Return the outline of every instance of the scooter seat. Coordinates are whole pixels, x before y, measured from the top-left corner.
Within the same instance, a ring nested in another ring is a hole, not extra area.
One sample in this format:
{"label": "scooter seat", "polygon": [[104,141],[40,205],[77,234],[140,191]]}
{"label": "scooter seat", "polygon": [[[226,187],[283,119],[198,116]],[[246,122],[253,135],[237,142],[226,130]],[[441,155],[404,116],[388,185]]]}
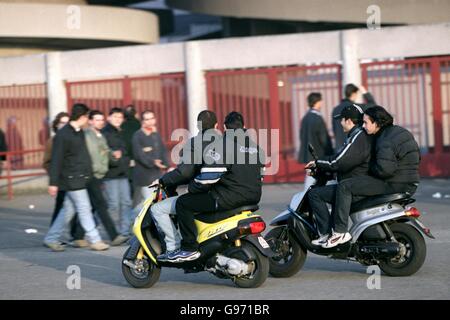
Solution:
{"label": "scooter seat", "polygon": [[365,199],[352,203],[351,209],[350,213],[356,212],[383,204],[395,202],[400,202],[411,197],[411,194],[407,193],[396,193],[394,194],[389,194],[378,196],[365,198]]}
{"label": "scooter seat", "polygon": [[244,206],[229,210],[209,213],[202,213],[195,215],[195,219],[201,221],[205,223],[212,223],[227,219],[228,218],[239,214],[244,211],[249,211],[253,212],[259,209],[259,205],[246,205],[248,206]]}

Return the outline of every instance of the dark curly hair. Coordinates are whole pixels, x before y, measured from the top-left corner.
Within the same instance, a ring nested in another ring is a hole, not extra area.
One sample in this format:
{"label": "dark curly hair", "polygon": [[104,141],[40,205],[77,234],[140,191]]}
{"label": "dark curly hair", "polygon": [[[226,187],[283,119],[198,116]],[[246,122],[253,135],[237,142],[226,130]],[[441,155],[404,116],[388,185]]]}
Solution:
{"label": "dark curly hair", "polygon": [[386,109],[381,106],[377,105],[374,106],[367,109],[366,109],[364,113],[369,117],[371,121],[376,123],[380,129],[393,125],[393,117]]}
{"label": "dark curly hair", "polygon": [[60,123],[61,118],[66,117],[70,118],[70,115],[66,112],[61,112],[59,113],[58,113],[52,123],[52,128],[55,133],[57,132],[59,123]]}

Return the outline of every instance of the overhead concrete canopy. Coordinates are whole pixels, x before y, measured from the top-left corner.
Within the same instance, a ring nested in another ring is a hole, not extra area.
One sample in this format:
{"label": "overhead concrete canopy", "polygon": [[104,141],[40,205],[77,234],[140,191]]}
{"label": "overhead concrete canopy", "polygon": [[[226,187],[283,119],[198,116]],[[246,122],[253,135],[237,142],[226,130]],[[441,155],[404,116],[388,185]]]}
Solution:
{"label": "overhead concrete canopy", "polygon": [[366,23],[369,15],[367,11],[370,5],[379,5],[381,17],[381,24],[422,24],[446,22],[450,22],[450,0],[444,0],[275,0],[165,0],[170,7],[199,13],[231,17],[297,21],[353,23]]}
{"label": "overhead concrete canopy", "polygon": [[156,15],[144,11],[112,7],[84,5],[85,1],[42,1],[33,3],[13,1],[0,3],[0,55],[11,53],[20,54],[37,51],[59,50],[93,48],[135,44],[146,44],[157,43],[159,39],[158,19]]}

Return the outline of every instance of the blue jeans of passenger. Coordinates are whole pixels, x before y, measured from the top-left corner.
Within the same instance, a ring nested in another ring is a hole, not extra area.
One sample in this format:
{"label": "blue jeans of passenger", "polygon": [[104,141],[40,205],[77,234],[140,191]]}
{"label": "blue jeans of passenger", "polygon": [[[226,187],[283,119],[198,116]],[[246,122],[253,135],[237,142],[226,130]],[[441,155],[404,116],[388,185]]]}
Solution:
{"label": "blue jeans of passenger", "polygon": [[131,231],[131,227],[134,220],[134,212],[132,209],[132,204],[130,190],[130,186],[129,182],[127,178],[120,178],[118,179],[112,179],[104,180],[105,190],[105,197],[107,201],[108,205],[108,209],[111,217],[119,217],[120,221],[119,226],[119,233],[126,236],[130,235]]}
{"label": "blue jeans of passenger", "polygon": [[178,196],[170,197],[156,203],[151,206],[151,212],[160,230],[164,233],[166,246],[167,251],[173,251],[180,248],[181,244],[181,237],[179,232],[176,228],[171,218],[170,219],[170,214],[176,214],[175,206]]}
{"label": "blue jeans of passenger", "polygon": [[85,236],[90,243],[94,243],[101,240],[100,234],[97,229],[93,218],[90,200],[86,189],[74,191],[67,191],[64,200],[63,206],[60,212],[50,228],[44,240],[46,243],[55,243],[59,242],[61,237],[65,230],[65,227],[68,226],[76,212],[77,214],[81,225],[85,231]]}

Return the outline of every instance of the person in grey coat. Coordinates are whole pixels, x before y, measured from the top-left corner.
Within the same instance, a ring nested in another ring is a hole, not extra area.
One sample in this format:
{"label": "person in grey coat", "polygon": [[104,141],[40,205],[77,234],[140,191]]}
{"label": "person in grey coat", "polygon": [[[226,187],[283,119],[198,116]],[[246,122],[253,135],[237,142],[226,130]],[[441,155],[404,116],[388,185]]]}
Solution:
{"label": "person in grey coat", "polygon": [[[321,93],[313,92],[308,95],[307,99],[310,109],[303,118],[300,127],[300,148],[298,158],[298,163],[308,163],[313,160],[312,156],[308,149],[308,144],[311,144],[314,148],[319,158],[323,158],[333,154],[333,150],[331,140],[324,120],[320,112],[322,104],[322,98]],[[307,190],[312,183],[314,183],[314,178],[308,175],[305,176],[304,190]]]}
{"label": "person in grey coat", "polygon": [[150,197],[152,190],[147,187],[153,182],[153,181],[161,176],[163,170],[167,169],[169,165],[169,162],[167,158],[167,150],[160,135],[157,131],[157,124],[154,112],[150,110],[146,110],[141,114],[142,128],[133,134],[132,143],[133,156],[135,160],[135,167],[133,171],[133,180],[135,188],[135,192],[140,201],[135,202],[139,204],[135,207],[135,211],[138,211],[141,207],[144,200]]}

